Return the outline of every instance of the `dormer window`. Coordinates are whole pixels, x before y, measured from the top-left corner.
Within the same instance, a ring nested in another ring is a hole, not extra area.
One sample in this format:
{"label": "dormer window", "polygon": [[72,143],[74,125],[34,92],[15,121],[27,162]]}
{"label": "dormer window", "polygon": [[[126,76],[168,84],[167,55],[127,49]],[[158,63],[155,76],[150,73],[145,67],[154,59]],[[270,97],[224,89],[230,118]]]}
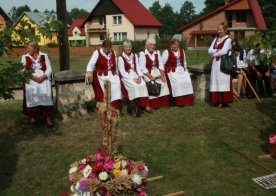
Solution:
{"label": "dormer window", "polygon": [[247,13],[244,11],[240,12],[237,12],[236,15],[236,22],[247,22]]}
{"label": "dormer window", "polygon": [[122,24],[122,16],[113,16],[113,24],[118,25],[118,24]]}

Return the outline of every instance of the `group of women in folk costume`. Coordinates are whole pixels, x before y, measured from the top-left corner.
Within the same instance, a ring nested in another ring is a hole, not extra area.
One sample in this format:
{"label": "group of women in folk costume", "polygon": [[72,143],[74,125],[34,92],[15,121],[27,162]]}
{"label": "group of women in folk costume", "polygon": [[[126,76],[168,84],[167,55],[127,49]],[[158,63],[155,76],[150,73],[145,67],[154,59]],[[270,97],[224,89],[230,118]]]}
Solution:
{"label": "group of women in folk costume", "polygon": [[[121,92],[129,105],[134,105],[139,108],[143,108],[144,111],[151,112],[151,109],[155,109],[169,106],[169,98],[174,99],[175,105],[181,106],[188,105],[192,105],[194,102],[193,90],[190,76],[188,72],[184,49],[179,48],[178,40],[173,39],[171,43],[171,48],[165,51],[162,57],[159,51],[156,50],[156,40],[150,37],[146,42],[144,50],[139,53],[139,57],[134,53],[132,51],[132,46],[130,41],[124,41],[122,54],[118,58],[118,73],[117,75],[116,58],[116,54],[111,48],[111,42],[106,40],[102,43],[102,47],[94,52],[87,66],[87,74],[88,78],[93,78],[93,87],[95,91],[96,102],[103,102],[104,84],[106,79],[111,81],[111,105],[119,110],[121,103]],[[160,95],[156,96],[149,96],[146,84],[149,81],[155,81],[161,85]]]}
{"label": "group of women in folk costume", "polygon": [[[194,98],[192,84],[189,72],[188,73],[185,51],[179,47],[179,41],[175,39],[171,40],[170,47],[161,54],[156,48],[156,40],[150,37],[146,42],[144,50],[139,53],[139,58],[132,50],[132,46],[130,41],[124,41],[123,46],[123,53],[117,58],[116,54],[112,49],[112,43],[108,40],[103,41],[101,48],[99,50],[95,50],[87,66],[86,70],[88,78],[93,78],[92,84],[94,89],[96,102],[104,102],[105,81],[109,80],[111,84],[111,106],[117,109],[121,109],[122,92],[128,104],[144,110],[150,112],[155,109],[172,105],[183,106],[194,104]],[[40,52],[38,44],[34,42],[30,42],[27,47],[27,54],[22,56],[22,62],[27,70],[34,70],[30,83],[24,85],[23,113],[30,117],[30,122],[35,123],[37,114],[45,117],[47,125],[52,126],[53,124],[51,118],[53,107],[51,86],[52,68],[47,54]],[[208,51],[211,56],[212,66],[210,84],[210,102],[223,107],[233,102],[232,84],[230,75],[221,72],[220,67],[221,56],[226,54],[231,48],[231,40],[227,33],[227,26],[221,23],[217,28],[218,35],[212,43]],[[149,96],[146,84],[149,81],[155,81],[161,85],[160,95],[156,96]]]}

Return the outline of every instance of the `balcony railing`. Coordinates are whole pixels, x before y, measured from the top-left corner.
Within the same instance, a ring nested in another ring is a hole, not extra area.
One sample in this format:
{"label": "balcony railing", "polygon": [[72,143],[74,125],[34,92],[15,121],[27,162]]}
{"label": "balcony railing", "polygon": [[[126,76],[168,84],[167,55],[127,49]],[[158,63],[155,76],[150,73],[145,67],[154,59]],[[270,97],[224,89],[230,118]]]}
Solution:
{"label": "balcony railing", "polygon": [[106,25],[94,24],[90,25],[88,25],[87,28],[88,31],[91,32],[106,32]]}

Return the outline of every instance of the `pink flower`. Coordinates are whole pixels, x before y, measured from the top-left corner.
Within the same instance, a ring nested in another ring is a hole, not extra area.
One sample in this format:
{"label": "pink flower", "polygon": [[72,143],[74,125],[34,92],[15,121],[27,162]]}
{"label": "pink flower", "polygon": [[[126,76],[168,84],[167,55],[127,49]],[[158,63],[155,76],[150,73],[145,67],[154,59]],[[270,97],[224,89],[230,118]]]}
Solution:
{"label": "pink flower", "polygon": [[110,156],[106,156],[104,165],[104,169],[108,172],[109,172],[114,169],[114,162]]}
{"label": "pink flower", "polygon": [[97,175],[93,173],[90,173],[88,177],[89,178],[96,179],[97,177]]}
{"label": "pink flower", "polygon": [[68,176],[69,181],[73,182],[72,181],[74,180],[75,176],[75,174],[74,173],[70,173]]}
{"label": "pink flower", "polygon": [[81,170],[81,171],[85,169],[86,165],[87,164],[80,164],[79,166],[79,170]]}
{"label": "pink flower", "polygon": [[146,196],[148,195],[144,192],[140,192],[139,191],[138,196]]}
{"label": "pink flower", "polygon": [[103,153],[102,153],[101,149],[98,149],[98,152],[96,154],[96,161],[99,162],[103,161],[104,159]]}
{"label": "pink flower", "polygon": [[272,144],[276,144],[276,134],[273,135],[272,133],[269,137],[269,143]]}

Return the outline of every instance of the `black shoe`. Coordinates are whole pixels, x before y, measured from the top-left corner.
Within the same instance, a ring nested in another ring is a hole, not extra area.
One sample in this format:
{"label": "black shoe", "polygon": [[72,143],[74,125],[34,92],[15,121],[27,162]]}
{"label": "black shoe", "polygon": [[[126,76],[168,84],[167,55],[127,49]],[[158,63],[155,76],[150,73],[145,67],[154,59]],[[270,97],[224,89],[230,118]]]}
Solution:
{"label": "black shoe", "polygon": [[221,105],[222,108],[229,107],[229,104],[224,103],[222,104]]}

